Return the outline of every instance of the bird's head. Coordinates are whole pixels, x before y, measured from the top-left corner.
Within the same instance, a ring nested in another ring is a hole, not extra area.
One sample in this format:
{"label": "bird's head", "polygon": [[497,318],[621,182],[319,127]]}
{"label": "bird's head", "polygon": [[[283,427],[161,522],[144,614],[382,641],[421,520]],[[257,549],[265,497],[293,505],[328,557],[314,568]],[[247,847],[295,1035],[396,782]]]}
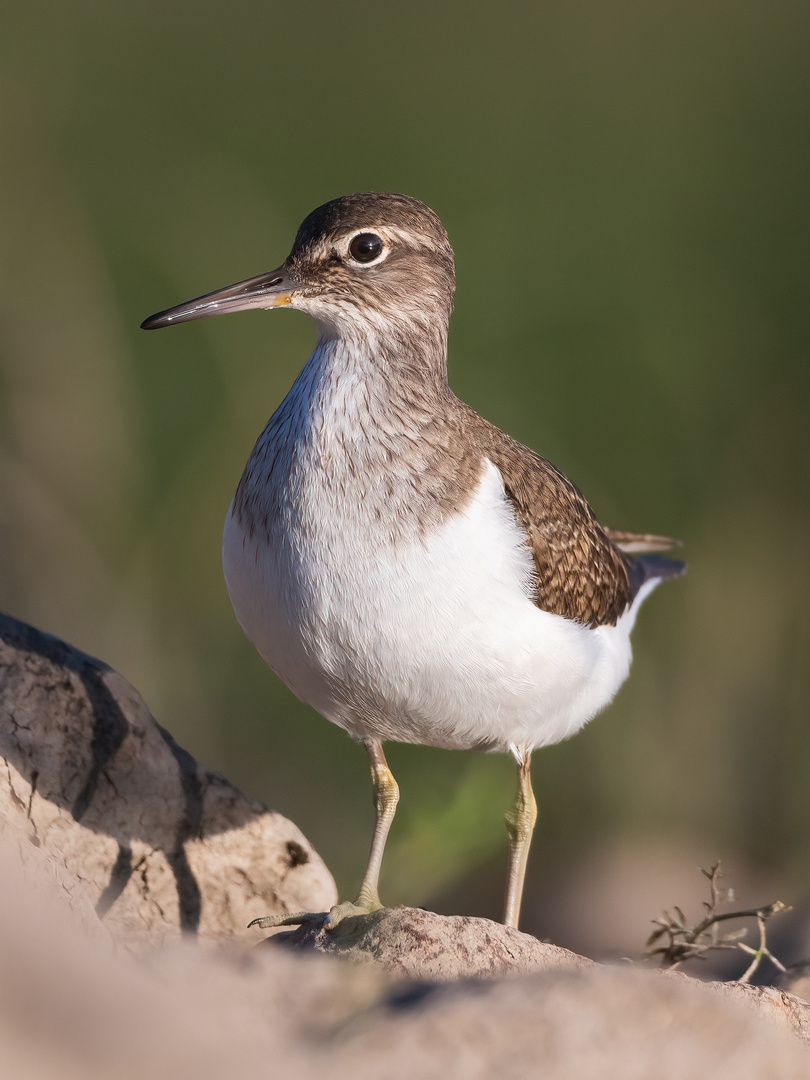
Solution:
{"label": "bird's head", "polygon": [[447,329],[455,284],[453,253],[445,229],[436,214],[420,201],[400,194],[364,193],[337,198],[313,211],[300,226],[290,255],[278,269],[231,285],[151,316],[141,325],[148,330],[213,315],[253,308],[294,307],[309,313],[327,336],[376,336],[417,325]]}

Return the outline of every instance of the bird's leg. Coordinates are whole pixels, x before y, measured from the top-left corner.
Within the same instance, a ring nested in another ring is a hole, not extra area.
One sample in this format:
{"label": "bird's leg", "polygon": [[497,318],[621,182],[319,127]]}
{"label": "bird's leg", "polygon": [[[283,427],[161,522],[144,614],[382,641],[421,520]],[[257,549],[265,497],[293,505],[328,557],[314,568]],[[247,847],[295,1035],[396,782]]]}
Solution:
{"label": "bird's leg", "polygon": [[368,863],[356,904],[373,911],[382,906],[379,899],[378,884],[384,849],[399,799],[399,788],[387,764],[381,742],[370,741],[365,744],[369,756],[374,794],[376,821]]}
{"label": "bird's leg", "polygon": [[531,784],[531,750],[522,750],[517,753],[517,786],[514,803],[506,815],[506,825],[510,840],[510,858],[504,917],[504,925],[517,928],[521,904],[527,862],[532,835],[537,815],[537,807]]}
{"label": "bird's leg", "polygon": [[330,911],[327,927],[333,926],[348,915],[368,913],[381,907],[378,888],[381,865],[386,842],[399,799],[399,788],[387,764],[381,742],[370,740],[364,743],[369,757],[374,795],[375,815],[375,827],[367,866],[357,899],[354,904],[346,903],[338,905]]}
{"label": "bird's leg", "polygon": [[[331,909],[324,925],[327,930],[334,929],[345,917],[366,914],[381,908],[378,889],[379,877],[386,840],[394,817],[399,797],[398,786],[386,762],[381,743],[375,740],[368,740],[365,745],[370,761],[376,817],[375,826],[367,868],[356,901],[338,904]],[[286,916],[269,916],[253,920],[249,925],[266,928],[300,924],[322,918],[322,913],[297,912]]]}

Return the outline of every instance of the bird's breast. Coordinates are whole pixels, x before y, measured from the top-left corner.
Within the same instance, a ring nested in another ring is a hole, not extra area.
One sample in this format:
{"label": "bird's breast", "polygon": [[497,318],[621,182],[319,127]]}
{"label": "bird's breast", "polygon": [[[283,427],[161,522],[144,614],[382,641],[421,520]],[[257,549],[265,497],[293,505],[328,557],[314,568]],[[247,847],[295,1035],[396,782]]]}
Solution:
{"label": "bird's breast", "polygon": [[627,635],[620,627],[594,630],[537,608],[535,598],[535,569],[525,530],[517,521],[499,470],[446,418],[454,403],[437,398],[435,416],[412,396],[399,402],[395,389],[364,372],[338,348],[325,347],[316,351],[254,448],[227,517],[223,543],[224,576],[237,618],[262,657],[296,695],[354,736],[453,747],[538,745],[568,736],[608,701],[628,671],[630,653]]}
{"label": "bird's breast", "polygon": [[225,577],[237,619],[264,659],[296,695],[353,735],[450,747],[527,745],[556,741],[573,731],[609,699],[629,665],[629,646],[602,671],[606,654],[600,634],[539,609],[532,601],[533,565],[524,536],[505,497],[500,473],[482,458],[481,478],[466,502],[427,529],[392,528],[349,476],[337,477],[309,462],[305,477],[286,474],[275,514],[248,522],[235,502],[228,513],[223,546]]}

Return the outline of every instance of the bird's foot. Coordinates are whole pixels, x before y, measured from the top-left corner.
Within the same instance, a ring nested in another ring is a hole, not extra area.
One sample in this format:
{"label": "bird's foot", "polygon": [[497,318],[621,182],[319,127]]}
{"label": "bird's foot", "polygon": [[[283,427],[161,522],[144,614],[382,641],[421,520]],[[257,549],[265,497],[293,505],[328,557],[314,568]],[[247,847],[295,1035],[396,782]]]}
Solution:
{"label": "bird's foot", "polygon": [[383,907],[377,899],[359,898],[357,902],[343,902],[332,907],[328,913],[297,912],[293,914],[261,917],[253,920],[248,924],[248,928],[258,927],[263,929],[299,925],[306,923],[318,921],[322,922],[324,929],[333,931],[345,918],[366,915]]}
{"label": "bird's foot", "polygon": [[344,919],[357,916],[367,915],[383,907],[378,900],[368,900],[362,899],[355,902],[343,902],[331,908],[324,926],[328,930],[334,930]]}

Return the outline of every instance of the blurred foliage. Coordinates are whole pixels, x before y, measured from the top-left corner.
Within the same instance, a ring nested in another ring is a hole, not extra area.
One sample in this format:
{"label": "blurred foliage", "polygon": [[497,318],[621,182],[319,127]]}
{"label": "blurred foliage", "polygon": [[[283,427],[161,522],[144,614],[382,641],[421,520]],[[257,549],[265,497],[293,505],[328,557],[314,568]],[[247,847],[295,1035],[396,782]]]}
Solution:
{"label": "blurred foliage", "polygon": [[[453,388],[489,418],[553,460],[577,482],[608,525],[682,536],[691,574],[657,593],[639,619],[634,674],[610,710],[571,742],[535,755],[541,817],[526,917],[549,882],[539,876],[551,854],[634,834],[696,838],[707,864],[720,854],[772,874],[785,900],[805,884],[808,814],[805,408],[806,329],[805,86],[803,4],[690,0],[542,3],[276,4],[135,0],[128,2],[6,6],[0,43],[2,158],[0,441],[2,484],[0,606],[106,659],[130,678],[182,745],[298,822],[332,866],[343,894],[352,894],[365,860],[372,810],[365,757],[343,734],[297,703],[255,656],[231,616],[219,568],[221,521],[254,439],[294,379],[315,338],[305,317],[260,313],[142,335],[138,323],[155,310],[279,264],[303,215],[330,197],[356,190],[401,190],[426,200],[445,220],[457,253],[459,290],[451,337]],[[503,817],[514,783],[507,759],[392,746],[388,757],[404,793],[383,873],[384,896],[393,902],[431,903],[505,854]]]}

